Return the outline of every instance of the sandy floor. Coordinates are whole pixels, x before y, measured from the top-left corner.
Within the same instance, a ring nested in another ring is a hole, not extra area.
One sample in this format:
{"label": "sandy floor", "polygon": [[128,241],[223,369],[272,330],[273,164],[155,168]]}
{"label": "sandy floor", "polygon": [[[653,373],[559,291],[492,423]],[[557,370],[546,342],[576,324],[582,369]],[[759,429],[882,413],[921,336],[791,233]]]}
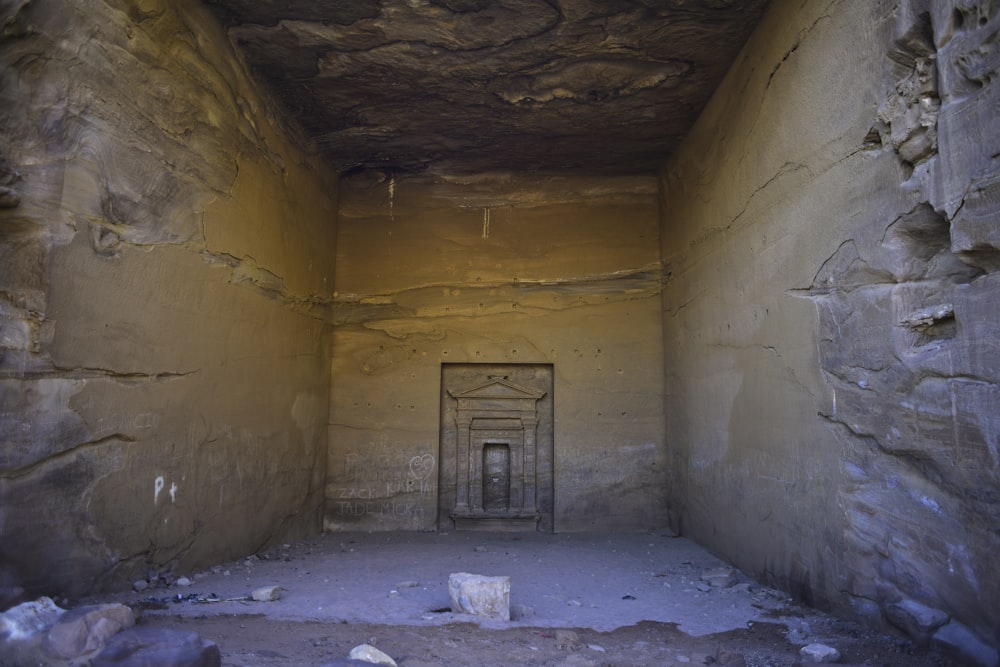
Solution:
{"label": "sandy floor", "polygon": [[[820,641],[842,652],[841,664],[930,666],[958,663],[918,651],[900,638],[885,636],[796,605],[781,593],[758,585],[736,572],[736,584],[725,588],[708,586],[701,574],[726,565],[689,541],[660,533],[543,535],[538,533],[465,533],[421,533],[328,534],[199,573],[185,573],[192,583],[101,598],[125,602],[143,609],[142,623],[187,628],[219,643],[227,666],[321,665],[345,656],[355,644],[372,643],[395,658],[401,667],[457,665],[665,665],[700,664],[794,665],[803,645]],[[484,621],[450,613],[447,582],[451,572],[510,576],[512,622]],[[254,589],[274,585],[282,586],[281,598],[268,602],[246,601]]]}

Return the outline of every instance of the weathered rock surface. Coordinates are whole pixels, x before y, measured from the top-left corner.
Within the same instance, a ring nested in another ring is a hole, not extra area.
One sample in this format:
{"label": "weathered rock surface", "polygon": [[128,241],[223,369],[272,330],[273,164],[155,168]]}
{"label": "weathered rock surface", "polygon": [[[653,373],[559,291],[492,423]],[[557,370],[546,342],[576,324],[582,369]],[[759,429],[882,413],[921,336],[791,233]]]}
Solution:
{"label": "weathered rock surface", "polygon": [[217,645],[193,633],[160,628],[134,627],[135,617],[131,608],[118,603],[84,606],[67,611],[58,607],[47,597],[16,606],[0,616],[0,664],[11,667],[70,667],[77,665],[136,667],[219,667],[221,659]]}
{"label": "weathered rock surface", "polygon": [[939,628],[950,620],[949,616],[941,610],[932,608],[910,599],[903,599],[895,602],[889,602],[883,605],[883,611],[888,621],[908,634],[922,645],[927,645],[932,634]]}
{"label": "weathered rock surface", "polygon": [[58,620],[48,631],[45,638],[44,647],[47,652],[64,659],[74,659],[99,650],[105,646],[109,638],[122,630],[132,627],[135,623],[135,615],[131,608],[120,604],[104,604],[76,608],[65,613]]}
{"label": "weathered rock surface", "polygon": [[25,640],[52,626],[67,611],[59,607],[49,597],[43,597],[36,600],[25,602],[11,608],[0,615],[0,638],[7,642]]}
{"label": "weathered rock surface", "polygon": [[388,667],[397,667],[397,663],[386,653],[368,644],[363,644],[353,648],[350,652],[348,658],[352,660],[362,661],[369,664],[384,665]]}
{"label": "weathered rock surface", "polygon": [[319,529],[329,381],[329,292],[332,288],[336,177],[276,122],[275,107],[249,77],[211,14],[196,2],[60,2],[38,0],[0,5],[0,287],[0,507],[0,561],[16,586],[35,594],[73,593],[136,581],[150,569],[188,571],[191,567],[243,555],[269,542]]}
{"label": "weathered rock surface", "polygon": [[506,621],[510,621],[510,578],[506,576],[487,576],[464,573],[454,573],[449,576],[448,588],[452,611],[456,613],[468,614]]}
{"label": "weathered rock surface", "polygon": [[329,161],[341,169],[424,170],[473,172],[548,168],[614,172],[651,172],[676,146],[753,26],[765,3],[761,0],[719,3],[668,3],[634,0],[601,3],[588,0],[507,0],[492,2],[457,0],[370,0],[348,3],[284,3],[237,0],[210,0],[256,71],[276,90],[293,115],[326,150]]}
{"label": "weathered rock surface", "polygon": [[951,621],[937,630],[932,639],[932,645],[941,651],[958,656],[963,661],[986,667],[1000,667],[1000,649],[985,642],[974,632],[960,622]]}
{"label": "weathered rock surface", "polygon": [[221,667],[221,657],[218,646],[194,633],[164,628],[144,627],[136,627],[121,632],[110,639],[105,647],[92,661],[93,667]]}
{"label": "weathered rock surface", "polygon": [[[1000,585],[993,556],[1000,551],[1000,180],[997,124],[1000,5],[986,0],[846,0],[832,4],[777,1],[657,183],[651,172],[672,151],[765,4],[761,2],[366,0],[351,3],[214,0],[228,33],[194,0],[4,2],[0,11],[0,485],[2,597],[14,601],[24,589],[72,593],[135,581],[157,586],[179,572],[318,528],[322,512],[328,529],[432,529],[460,471],[442,456],[450,445],[443,377],[460,365],[547,381],[550,419],[527,423],[559,435],[536,462],[557,488],[523,519],[548,529],[676,527],[738,565],[803,598],[890,620],[920,641],[950,647],[991,666],[1000,642]],[[322,165],[248,75],[228,36],[345,177]],[[477,426],[483,445],[505,445],[486,432],[531,430],[487,421]]]}
{"label": "weathered rock surface", "polygon": [[965,629],[965,643],[1000,646],[1000,580],[994,557],[1000,548],[1000,334],[997,220],[1000,216],[997,53],[1000,6],[992,2],[907,0],[887,3],[844,2],[830,15],[812,5],[774,2],[738,63],[664,173],[663,260],[673,271],[664,291],[668,441],[671,452],[671,511],[677,525],[746,571],[764,576],[804,599],[842,605],[853,613],[893,621],[921,642],[948,627]]}
{"label": "weathered rock surface", "polygon": [[1000,243],[983,219],[1000,217],[1000,191],[990,184],[997,178],[1000,138],[984,135],[978,123],[1000,103],[1000,87],[988,80],[999,64],[982,57],[997,48],[998,8],[981,3],[910,3],[897,16],[885,68],[898,77],[886,105],[900,107],[890,119],[880,112],[890,129],[882,143],[901,161],[901,184],[912,209],[878,211],[823,266],[813,284],[820,312],[821,360],[836,394],[836,411],[827,414],[845,443],[845,474],[841,494],[846,516],[852,593],[878,602],[886,618],[923,643],[953,613],[995,643],[1000,643],[1000,611],[990,601],[1000,597],[1000,584],[988,555],[1000,546],[1000,455],[996,452],[1000,424],[1000,369],[995,342],[1000,326],[995,303],[1000,290]]}
{"label": "weathered rock surface", "polygon": [[835,663],[839,661],[841,656],[839,652],[836,648],[826,645],[818,643],[813,643],[805,646],[800,649],[800,655],[807,661],[811,663]]}

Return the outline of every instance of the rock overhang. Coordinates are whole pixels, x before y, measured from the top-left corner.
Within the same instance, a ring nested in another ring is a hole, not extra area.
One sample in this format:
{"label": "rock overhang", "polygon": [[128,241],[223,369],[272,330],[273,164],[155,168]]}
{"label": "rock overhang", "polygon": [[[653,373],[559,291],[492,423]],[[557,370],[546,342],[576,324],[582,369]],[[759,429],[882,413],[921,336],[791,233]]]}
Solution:
{"label": "rock overhang", "polygon": [[254,71],[335,168],[342,173],[359,171],[455,173],[556,171],[607,174],[654,172],[677,146],[723,76],[764,9],[767,0],[613,0],[364,0],[357,2],[309,1],[207,0]]}

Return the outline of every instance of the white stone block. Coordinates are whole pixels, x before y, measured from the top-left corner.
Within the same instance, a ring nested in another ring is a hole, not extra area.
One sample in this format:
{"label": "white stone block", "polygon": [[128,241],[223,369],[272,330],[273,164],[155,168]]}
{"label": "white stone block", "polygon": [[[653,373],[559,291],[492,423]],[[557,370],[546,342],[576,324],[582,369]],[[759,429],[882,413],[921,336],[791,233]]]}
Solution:
{"label": "white stone block", "polygon": [[507,621],[510,621],[510,582],[508,576],[487,576],[464,573],[452,573],[449,578],[449,591],[452,612],[469,614]]}

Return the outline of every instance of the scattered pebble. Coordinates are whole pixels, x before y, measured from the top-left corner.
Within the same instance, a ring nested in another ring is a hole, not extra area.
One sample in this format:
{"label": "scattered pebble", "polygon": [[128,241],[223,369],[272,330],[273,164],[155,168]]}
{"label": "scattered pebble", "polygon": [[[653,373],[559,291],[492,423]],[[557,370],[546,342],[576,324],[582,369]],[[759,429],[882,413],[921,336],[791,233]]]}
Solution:
{"label": "scattered pebble", "polygon": [[187,587],[192,585],[192,582],[188,577],[180,577],[174,582],[176,586],[183,587]]}
{"label": "scattered pebble", "polygon": [[149,586],[148,582],[144,579],[141,579],[134,581],[132,586],[134,590],[138,592],[146,590]]}

